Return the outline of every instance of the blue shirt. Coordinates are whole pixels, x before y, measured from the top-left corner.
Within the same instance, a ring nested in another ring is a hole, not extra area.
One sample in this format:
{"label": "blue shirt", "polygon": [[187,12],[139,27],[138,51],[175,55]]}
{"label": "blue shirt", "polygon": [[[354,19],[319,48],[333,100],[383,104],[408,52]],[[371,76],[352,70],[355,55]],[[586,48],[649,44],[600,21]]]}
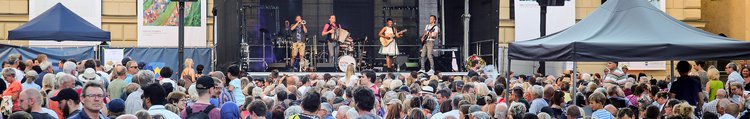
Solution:
{"label": "blue shirt", "polygon": [[124,80],[125,84],[129,84],[133,82],[132,81],[133,75],[129,74],[127,74],[127,76]]}
{"label": "blue shirt", "polygon": [[531,104],[529,108],[528,112],[535,114],[539,113],[543,107],[547,107],[549,106],[547,102],[543,99],[542,98],[538,98],[533,100],[532,100]]}
{"label": "blue shirt", "polygon": [[[68,118],[69,119],[92,119],[89,117],[88,116],[85,111],[79,111],[78,113],[74,113],[76,114]],[[110,119],[106,116],[104,116],[100,111],[98,115],[99,117],[99,119]]]}
{"label": "blue shirt", "polygon": [[592,113],[592,118],[601,119],[613,119],[613,117],[611,113],[602,109],[600,109]]}

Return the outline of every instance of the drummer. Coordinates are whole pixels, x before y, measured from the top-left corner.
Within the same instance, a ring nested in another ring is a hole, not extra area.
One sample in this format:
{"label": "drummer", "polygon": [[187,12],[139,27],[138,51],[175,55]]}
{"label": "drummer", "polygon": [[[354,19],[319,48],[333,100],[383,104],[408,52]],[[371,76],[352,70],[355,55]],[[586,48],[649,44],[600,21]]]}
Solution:
{"label": "drummer", "polygon": [[333,40],[329,35],[333,35],[337,29],[342,27],[338,24],[336,24],[336,16],[332,14],[331,14],[328,20],[329,20],[329,23],[324,25],[323,31],[322,32],[322,36],[326,39],[328,48],[329,62],[333,62],[334,58],[334,57],[338,56],[338,48],[339,50],[338,42]]}

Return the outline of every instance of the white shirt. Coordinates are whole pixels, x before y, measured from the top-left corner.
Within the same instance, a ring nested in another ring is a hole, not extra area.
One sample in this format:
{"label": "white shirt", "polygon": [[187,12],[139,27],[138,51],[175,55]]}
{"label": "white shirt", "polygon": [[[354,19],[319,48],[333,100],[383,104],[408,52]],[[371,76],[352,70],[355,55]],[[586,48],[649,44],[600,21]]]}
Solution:
{"label": "white shirt", "polygon": [[33,89],[41,90],[41,87],[35,83],[33,83],[33,82],[29,84],[30,83],[24,83],[26,82],[22,83],[22,90],[30,89],[34,88]]}
{"label": "white shirt", "polygon": [[180,118],[179,115],[175,114],[175,113],[168,110],[162,105],[153,105],[148,109],[148,113],[153,116],[156,115],[161,115],[166,119],[178,119]]}
{"label": "white shirt", "polygon": [[164,85],[162,84],[167,83],[171,83],[173,87],[173,89],[176,89],[177,88],[177,84],[172,80],[170,79],[172,78],[163,78],[160,80],[160,84]]}
{"label": "white shirt", "polygon": [[101,71],[96,71],[97,75],[98,73],[100,77],[105,80],[109,80],[109,76],[110,77],[108,73]]}
{"label": "white shirt", "polygon": [[15,79],[16,77],[17,81],[21,81],[25,76],[25,72],[22,71],[15,68],[11,68],[15,71]]}
{"label": "white shirt", "polygon": [[443,114],[445,117],[452,116],[456,118],[458,118],[462,117],[460,113],[459,114],[459,110],[452,110]]}
{"label": "white shirt", "polygon": [[125,110],[126,114],[135,114],[137,111],[142,110],[143,110],[143,105],[142,107],[143,101],[141,98],[141,97],[143,94],[143,90],[139,89],[138,90],[129,94],[126,99],[125,104]]}
{"label": "white shirt", "polygon": [[[440,27],[439,26],[435,26],[433,31],[431,32],[430,31],[433,27],[433,26],[429,24],[428,23],[425,27],[424,31],[426,32],[430,32],[428,33],[437,35],[440,31]],[[430,37],[428,37],[433,35],[428,35],[427,41],[428,40],[430,40],[434,41],[435,39]]]}
{"label": "white shirt", "polygon": [[737,119],[735,117],[729,114],[724,114],[720,117],[718,118],[720,119]]}
{"label": "white shirt", "polygon": [[529,112],[535,114],[539,113],[543,107],[548,107],[548,103],[543,99],[542,98],[538,98],[536,99],[535,99],[531,102],[530,107],[528,111]]}
{"label": "white shirt", "polygon": [[732,82],[738,82],[742,84],[744,84],[744,80],[740,74],[738,72],[734,71],[732,72],[731,72],[727,78],[727,82],[726,85],[729,86],[730,86]]}

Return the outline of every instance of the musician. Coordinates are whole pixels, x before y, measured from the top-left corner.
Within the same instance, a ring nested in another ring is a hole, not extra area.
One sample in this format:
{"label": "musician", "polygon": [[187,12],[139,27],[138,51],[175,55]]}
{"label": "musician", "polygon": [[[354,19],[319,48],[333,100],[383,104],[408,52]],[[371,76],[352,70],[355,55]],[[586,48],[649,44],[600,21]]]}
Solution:
{"label": "musician", "polygon": [[302,19],[299,15],[295,17],[295,24],[291,26],[290,31],[294,41],[292,48],[291,62],[293,63],[297,55],[300,57],[300,62],[304,61],[305,45],[305,39],[307,31],[306,24],[303,24],[303,20]]}
{"label": "musician", "polygon": [[383,44],[381,46],[379,53],[385,55],[386,59],[386,66],[389,70],[393,68],[391,60],[391,57],[399,54],[398,48],[396,42],[395,43],[395,38],[400,38],[402,35],[402,33],[396,33],[397,31],[395,27],[393,27],[393,20],[389,18],[386,21],[386,26],[385,26],[381,29],[379,33],[379,37],[381,37],[381,39],[390,39],[390,41]]}
{"label": "musician", "polygon": [[425,26],[424,34],[421,39],[421,41],[423,44],[421,49],[420,62],[420,67],[421,65],[420,71],[424,71],[425,58],[429,59],[430,65],[430,72],[434,72],[434,65],[433,54],[433,49],[434,43],[437,38],[440,31],[440,27],[436,25],[436,16],[434,15],[430,15],[429,20],[429,24]]}
{"label": "musician", "polygon": [[329,60],[330,61],[332,62],[335,56],[338,56],[338,51],[339,45],[338,47],[338,42],[333,40],[329,35],[334,35],[334,34],[336,30],[337,29],[342,27],[338,24],[336,24],[336,19],[335,15],[331,14],[329,18],[329,23],[324,25],[323,32],[322,30],[322,35],[327,41],[328,50]]}

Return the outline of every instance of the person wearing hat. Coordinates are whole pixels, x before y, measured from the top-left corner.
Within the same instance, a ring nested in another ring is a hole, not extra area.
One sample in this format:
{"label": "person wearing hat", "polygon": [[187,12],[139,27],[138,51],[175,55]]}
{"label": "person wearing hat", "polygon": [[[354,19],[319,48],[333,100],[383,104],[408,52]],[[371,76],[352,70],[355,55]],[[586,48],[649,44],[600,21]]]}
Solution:
{"label": "person wearing hat", "polygon": [[40,85],[36,84],[35,81],[36,80],[38,75],[36,71],[31,70],[26,72],[26,78],[27,80],[22,84],[22,88],[23,90],[30,89],[34,89],[41,90],[41,89]]}
{"label": "person wearing hat", "polygon": [[166,109],[164,105],[166,104],[166,99],[167,93],[159,83],[151,83],[151,84],[143,88],[143,89],[148,91],[144,91],[142,97],[144,108],[148,109],[149,114],[154,115],[161,115],[166,118],[168,119],[172,119],[181,118],[176,114]]}
{"label": "person wearing hat", "polygon": [[99,77],[96,73],[96,71],[92,68],[86,68],[83,74],[82,74],[78,76],[78,80],[83,83],[96,82],[101,84],[105,84],[102,81],[101,77]]}
{"label": "person wearing hat", "polygon": [[47,113],[42,110],[42,99],[41,95],[37,89],[27,89],[29,90],[24,90],[20,95],[21,105],[19,105],[23,110],[31,114],[34,119],[58,119],[52,116],[55,113],[51,114]]}
{"label": "person wearing hat", "polygon": [[107,115],[108,113],[109,118],[116,118],[119,116],[124,114],[125,108],[124,100],[117,98],[112,100],[108,103],[107,103],[106,107],[108,111]]}
{"label": "person wearing hat", "polygon": [[[210,119],[219,119],[221,115],[220,114],[220,110],[219,108],[215,108],[215,106],[211,105],[210,101],[212,96],[216,93],[217,93],[218,89],[215,89],[215,85],[216,85],[212,78],[207,76],[202,76],[202,77],[197,78],[195,87],[197,92],[199,96],[196,102],[188,107],[180,113],[180,118],[188,118],[188,113],[202,113],[206,111],[202,111],[207,109],[212,110],[206,115],[208,115]],[[187,112],[189,110],[192,112]]]}

